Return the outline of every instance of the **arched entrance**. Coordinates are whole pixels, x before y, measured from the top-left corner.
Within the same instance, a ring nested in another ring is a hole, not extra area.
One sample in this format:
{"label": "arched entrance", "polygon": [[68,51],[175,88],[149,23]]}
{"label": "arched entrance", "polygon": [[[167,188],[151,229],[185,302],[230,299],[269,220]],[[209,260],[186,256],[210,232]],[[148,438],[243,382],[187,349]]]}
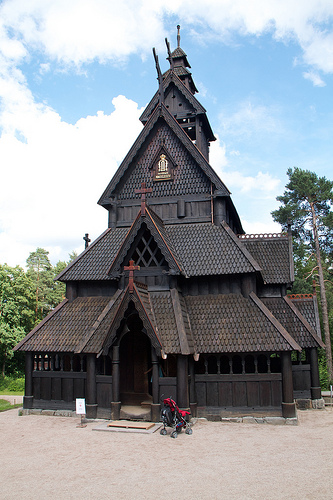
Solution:
{"label": "arched entrance", "polygon": [[126,323],[129,330],[121,339],[119,352],[120,358],[120,400],[122,404],[129,405],[139,405],[143,402],[148,402],[152,400],[151,393],[151,379],[152,375],[151,350],[151,343],[148,337],[142,330],[143,326],[138,314],[135,312],[128,317]]}

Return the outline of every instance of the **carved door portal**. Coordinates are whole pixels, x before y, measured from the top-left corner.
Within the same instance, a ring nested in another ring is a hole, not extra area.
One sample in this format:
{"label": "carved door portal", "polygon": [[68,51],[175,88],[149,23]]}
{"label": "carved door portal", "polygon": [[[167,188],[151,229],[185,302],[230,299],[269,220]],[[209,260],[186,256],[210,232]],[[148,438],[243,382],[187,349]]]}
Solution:
{"label": "carved door portal", "polygon": [[[139,329],[134,328],[124,335],[120,343],[120,399],[123,405],[139,405],[143,402],[151,401],[151,379],[152,375],[151,352],[151,344],[149,338]],[[141,320],[137,317],[139,321],[137,326],[140,327]]]}

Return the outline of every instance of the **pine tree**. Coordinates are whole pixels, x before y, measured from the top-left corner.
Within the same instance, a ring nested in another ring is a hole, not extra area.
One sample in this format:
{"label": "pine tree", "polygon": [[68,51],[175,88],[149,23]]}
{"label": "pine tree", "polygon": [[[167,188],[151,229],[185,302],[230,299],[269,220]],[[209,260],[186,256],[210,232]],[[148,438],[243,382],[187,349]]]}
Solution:
{"label": "pine tree", "polygon": [[286,172],[289,178],[284,195],[276,197],[283,205],[277,210],[272,212],[273,219],[285,228],[291,222],[293,235],[296,242],[309,259],[314,256],[316,265],[310,272],[308,277],[317,277],[319,283],[326,350],[326,356],[329,381],[333,381],[332,354],[328,312],[323,265],[323,260],[331,261],[333,252],[332,246],[333,238],[333,215],[332,211],[333,197],[333,182],[328,180],[324,177],[318,177],[315,173],[298,168],[290,169]]}

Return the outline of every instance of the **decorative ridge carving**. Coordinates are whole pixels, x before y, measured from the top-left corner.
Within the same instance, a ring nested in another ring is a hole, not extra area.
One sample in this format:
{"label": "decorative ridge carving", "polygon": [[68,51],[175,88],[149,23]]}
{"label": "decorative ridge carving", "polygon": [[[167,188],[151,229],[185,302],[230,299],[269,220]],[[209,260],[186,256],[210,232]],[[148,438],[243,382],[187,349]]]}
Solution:
{"label": "decorative ridge carving", "polygon": [[269,233],[249,234],[239,234],[236,236],[240,239],[250,240],[251,239],[265,239],[265,240],[269,239],[284,238],[288,237],[288,235],[285,231],[280,233]]}
{"label": "decorative ridge carving", "polygon": [[313,298],[313,294],[289,294],[287,297],[290,299],[294,300],[311,299]]}

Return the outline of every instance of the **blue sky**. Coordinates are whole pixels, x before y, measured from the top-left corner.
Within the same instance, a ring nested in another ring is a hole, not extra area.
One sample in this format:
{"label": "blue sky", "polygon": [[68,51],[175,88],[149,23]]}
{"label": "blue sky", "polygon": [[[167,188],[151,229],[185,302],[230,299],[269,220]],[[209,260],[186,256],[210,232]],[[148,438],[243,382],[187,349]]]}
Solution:
{"label": "blue sky", "polygon": [[164,40],[167,36],[173,50],[176,45],[177,24],[181,24],[181,46],[188,56],[194,80],[199,91],[196,96],[205,108],[217,140],[211,147],[210,162],[230,190],[246,231],[251,233],[279,231],[269,213],[278,206],[275,198],[285,190],[287,168],[295,166],[313,171],[332,180],[333,136],[333,4],[330,0],[251,0],[208,0],[201,6],[187,0],[169,1],[129,0],[107,1],[99,0],[43,1],[5,0],[0,3],[0,163],[1,167],[0,208],[0,263],[24,265],[29,253],[39,246],[49,250],[51,261],[67,260],[70,252],[83,250],[83,236],[87,231],[94,240],[107,226],[107,213],[96,202],[142,128],[138,118],[157,88],[156,72],[151,47],[157,47],[162,71],[168,69]]}

